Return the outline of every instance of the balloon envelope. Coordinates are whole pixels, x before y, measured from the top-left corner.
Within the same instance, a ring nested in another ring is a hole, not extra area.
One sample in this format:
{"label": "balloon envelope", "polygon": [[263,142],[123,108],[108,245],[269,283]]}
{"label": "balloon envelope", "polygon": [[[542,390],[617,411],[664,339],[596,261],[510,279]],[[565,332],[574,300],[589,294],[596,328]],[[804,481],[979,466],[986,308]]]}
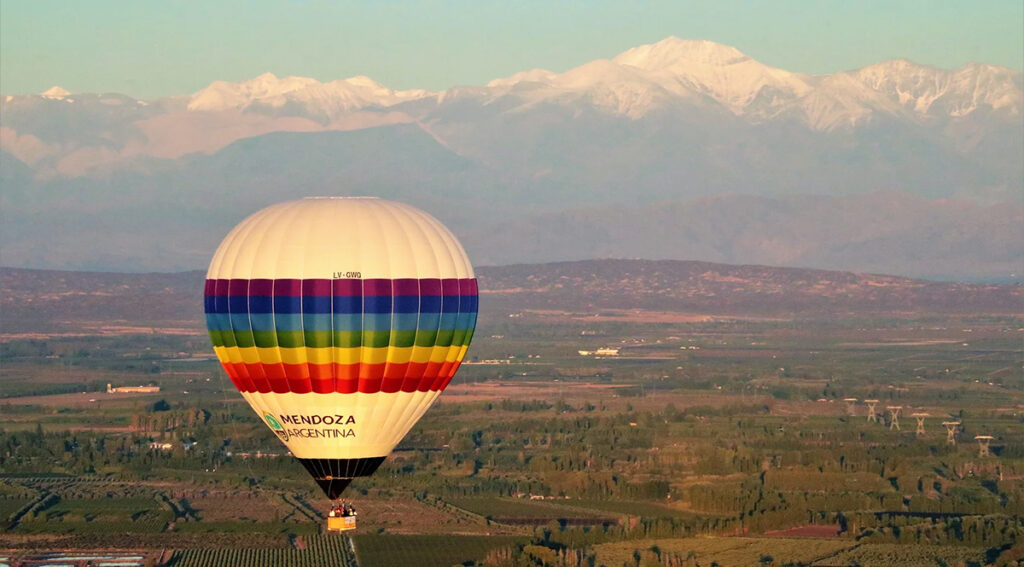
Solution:
{"label": "balloon envelope", "polygon": [[264,421],[314,477],[330,498],[337,498],[353,477],[371,475],[446,387],[466,354],[476,323],[478,292],[473,270],[459,242],[439,221],[412,206],[378,199],[326,197],[280,203],[257,212],[236,226],[225,238],[212,259],[205,284],[205,316],[215,352],[232,382]]}

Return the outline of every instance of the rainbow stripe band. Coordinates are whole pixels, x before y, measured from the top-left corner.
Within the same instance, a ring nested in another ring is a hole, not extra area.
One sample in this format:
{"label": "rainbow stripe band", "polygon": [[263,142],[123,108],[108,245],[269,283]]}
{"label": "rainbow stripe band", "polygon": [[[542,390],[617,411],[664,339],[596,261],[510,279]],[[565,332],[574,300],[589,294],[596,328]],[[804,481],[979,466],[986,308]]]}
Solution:
{"label": "rainbow stripe band", "polygon": [[242,392],[348,393],[443,390],[462,361],[475,328],[478,305],[478,291],[476,279],[406,279],[207,279],[205,293],[206,320],[216,353],[230,378]]}

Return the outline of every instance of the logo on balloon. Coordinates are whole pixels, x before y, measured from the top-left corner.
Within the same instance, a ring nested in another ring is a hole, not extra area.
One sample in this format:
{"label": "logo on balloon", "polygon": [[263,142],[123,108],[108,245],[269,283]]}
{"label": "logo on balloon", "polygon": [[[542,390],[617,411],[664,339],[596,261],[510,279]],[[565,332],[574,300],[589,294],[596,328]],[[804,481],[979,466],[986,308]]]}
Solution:
{"label": "logo on balloon", "polygon": [[272,415],[268,413],[264,413],[264,419],[267,424],[276,435],[283,441],[289,441],[290,436],[280,422]]}

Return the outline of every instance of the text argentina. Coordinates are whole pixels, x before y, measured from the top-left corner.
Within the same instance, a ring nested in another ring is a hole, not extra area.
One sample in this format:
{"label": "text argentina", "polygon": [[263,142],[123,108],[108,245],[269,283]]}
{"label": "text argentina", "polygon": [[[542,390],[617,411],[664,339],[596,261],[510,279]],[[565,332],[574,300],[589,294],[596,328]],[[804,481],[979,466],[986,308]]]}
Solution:
{"label": "text argentina", "polygon": [[326,438],[341,438],[356,437],[356,434],[353,429],[328,429],[304,428],[302,429],[288,429],[287,433],[290,437],[311,439]]}

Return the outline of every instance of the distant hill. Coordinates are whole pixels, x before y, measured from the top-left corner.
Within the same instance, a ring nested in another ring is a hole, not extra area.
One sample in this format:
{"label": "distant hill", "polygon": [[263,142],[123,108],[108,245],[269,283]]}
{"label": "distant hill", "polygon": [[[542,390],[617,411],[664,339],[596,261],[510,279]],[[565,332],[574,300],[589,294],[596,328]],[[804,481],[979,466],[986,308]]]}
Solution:
{"label": "distant hill", "polygon": [[[764,266],[741,266],[688,261],[592,260],[588,261],[478,268],[482,313],[506,313],[526,309],[560,310],[586,313],[601,310],[633,309],[727,316],[820,317],[896,316],[941,313],[1020,315],[1024,312],[1024,287],[1017,285],[978,284],[928,281],[891,276]],[[0,268],[0,290],[3,300],[0,316],[0,334],[98,332],[102,327],[117,333],[145,332],[121,327],[167,327],[203,331],[202,301],[203,271],[139,274],[58,271]]]}

